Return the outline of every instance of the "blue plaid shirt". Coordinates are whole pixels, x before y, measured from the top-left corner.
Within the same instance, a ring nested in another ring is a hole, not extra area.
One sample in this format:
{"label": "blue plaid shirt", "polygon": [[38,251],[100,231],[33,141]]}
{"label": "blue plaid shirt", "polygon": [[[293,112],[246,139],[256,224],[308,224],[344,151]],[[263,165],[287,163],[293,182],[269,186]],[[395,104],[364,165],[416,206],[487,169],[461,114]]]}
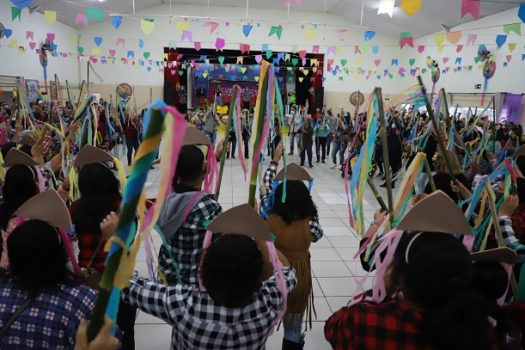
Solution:
{"label": "blue plaid shirt", "polygon": [[[96,292],[88,287],[83,285],[72,287],[60,284],[57,288],[40,293],[12,324],[0,342],[0,349],[45,349],[62,350],[74,348],[76,332],[81,320],[90,318],[96,297]],[[5,280],[0,283],[0,328],[11,316],[28,298],[27,293],[19,288],[10,280]]]}

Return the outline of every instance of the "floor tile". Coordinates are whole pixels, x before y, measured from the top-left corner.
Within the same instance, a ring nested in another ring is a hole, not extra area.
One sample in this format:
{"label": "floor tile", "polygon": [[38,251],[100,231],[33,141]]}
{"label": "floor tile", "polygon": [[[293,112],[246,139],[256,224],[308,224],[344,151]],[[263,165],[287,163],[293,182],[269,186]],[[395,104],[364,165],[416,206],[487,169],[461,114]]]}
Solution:
{"label": "floor tile", "polygon": [[323,292],[326,297],[333,296],[350,296],[354,294],[356,288],[356,284],[354,280],[350,277],[344,277],[340,278],[317,278],[318,281]]}
{"label": "floor tile", "polygon": [[334,248],[320,248],[318,249],[314,249],[310,251],[312,261],[341,261],[341,259]]}
{"label": "floor tile", "polygon": [[312,266],[314,276],[319,277],[349,277],[352,275],[350,270],[344,262],[340,261],[316,261]]}

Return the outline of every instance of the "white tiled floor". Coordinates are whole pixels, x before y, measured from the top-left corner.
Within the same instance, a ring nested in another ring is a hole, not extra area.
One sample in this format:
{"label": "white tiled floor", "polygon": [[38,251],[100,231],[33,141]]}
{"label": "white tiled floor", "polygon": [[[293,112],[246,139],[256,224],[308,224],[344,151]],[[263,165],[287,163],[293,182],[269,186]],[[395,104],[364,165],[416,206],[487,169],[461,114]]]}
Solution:
{"label": "white tiled floor", "polygon": [[[353,259],[357,249],[359,241],[349,229],[347,200],[344,191],[344,185],[340,170],[330,169],[330,164],[315,164],[314,168],[309,170],[314,178],[312,195],[318,207],[320,219],[326,236],[311,247],[314,292],[317,317],[313,324],[313,329],[307,332],[305,349],[312,350],[331,349],[323,334],[324,322],[331,314],[346,304],[353,294],[360,279],[366,275],[362,269],[358,260]],[[159,319],[140,313],[136,323],[136,349],[141,350],[170,349],[171,329]],[[244,179],[239,160],[226,160],[219,201],[224,209],[246,202],[248,195],[248,184]],[[373,218],[373,213],[378,206],[373,195],[367,190],[364,201],[365,209],[365,218],[367,225]],[[281,350],[282,328],[269,337],[267,350]],[[158,170],[153,170],[148,181],[148,195],[154,197],[158,186]],[[137,269],[141,274],[148,275],[145,263],[145,256],[142,251],[137,260]],[[298,156],[290,156],[289,161],[299,162]],[[371,285],[370,276],[364,284],[365,288]],[[154,237],[155,246],[160,245],[160,240]],[[380,183],[376,178],[375,184],[378,188]],[[383,197],[387,200],[385,192],[381,189]]]}

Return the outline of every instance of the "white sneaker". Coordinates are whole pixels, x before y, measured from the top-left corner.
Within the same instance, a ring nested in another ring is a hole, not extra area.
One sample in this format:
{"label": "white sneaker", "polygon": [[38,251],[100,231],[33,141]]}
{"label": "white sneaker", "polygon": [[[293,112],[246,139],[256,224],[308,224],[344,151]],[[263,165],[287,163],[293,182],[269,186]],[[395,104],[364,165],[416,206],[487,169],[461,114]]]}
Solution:
{"label": "white sneaker", "polygon": [[331,169],[335,169],[337,166],[337,164],[333,164],[330,168]]}

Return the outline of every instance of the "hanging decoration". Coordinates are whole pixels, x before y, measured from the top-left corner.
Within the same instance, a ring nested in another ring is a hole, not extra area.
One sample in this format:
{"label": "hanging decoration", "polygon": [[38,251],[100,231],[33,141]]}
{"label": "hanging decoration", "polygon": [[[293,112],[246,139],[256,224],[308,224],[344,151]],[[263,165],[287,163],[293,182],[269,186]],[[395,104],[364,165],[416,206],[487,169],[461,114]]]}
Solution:
{"label": "hanging decoration", "polygon": [[378,9],[377,13],[378,15],[385,14],[389,15],[391,17],[393,16],[393,12],[395,7],[395,0],[380,0]]}
{"label": "hanging decoration", "polygon": [[401,7],[405,13],[409,16],[413,16],[414,15],[421,10],[422,2],[422,0],[401,0]]}
{"label": "hanging decoration", "polygon": [[48,60],[47,51],[49,51],[51,44],[51,43],[47,37],[45,41],[45,42],[41,44],[40,50],[39,53],[39,61],[43,69],[43,70],[45,89],[46,94],[48,90],[47,81],[47,70]]}
{"label": "hanging decoration", "polygon": [[428,55],[426,62],[427,63],[427,67],[431,75],[431,79],[433,84],[432,88],[431,97],[431,101],[433,101],[433,96],[435,91],[435,87],[440,78],[441,74],[441,73],[438,62],[434,60],[429,56]]}
{"label": "hanging decoration", "polygon": [[480,45],[478,52],[478,58],[480,62],[485,62],[483,68],[483,74],[484,82],[482,102],[483,105],[486,91],[487,91],[488,85],[489,80],[493,77],[496,71],[496,64],[495,57],[490,51],[486,49],[485,45]]}

